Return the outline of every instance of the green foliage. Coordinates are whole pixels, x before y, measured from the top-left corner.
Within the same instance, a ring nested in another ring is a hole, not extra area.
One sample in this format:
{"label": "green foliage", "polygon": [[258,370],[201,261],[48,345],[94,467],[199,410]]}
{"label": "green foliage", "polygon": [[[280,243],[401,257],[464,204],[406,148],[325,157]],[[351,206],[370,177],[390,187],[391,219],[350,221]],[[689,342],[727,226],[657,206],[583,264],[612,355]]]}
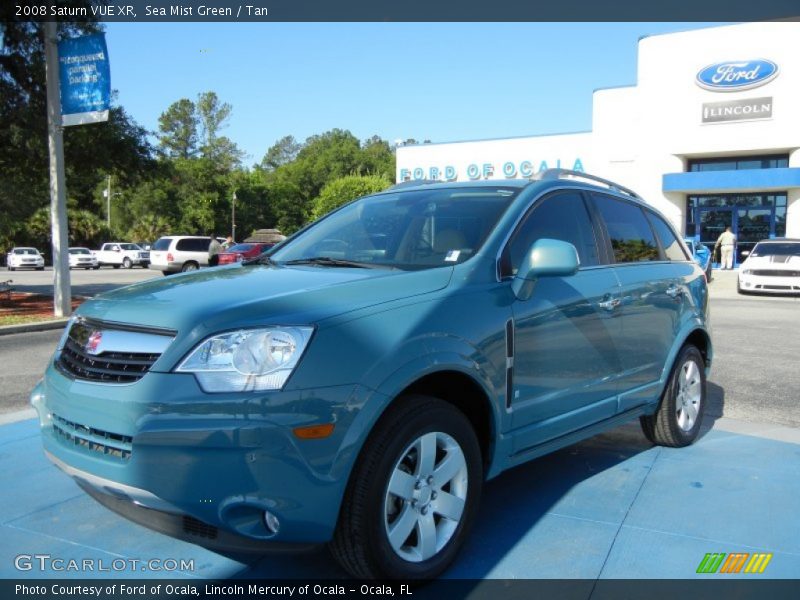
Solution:
{"label": "green foliage", "polygon": [[191,100],[183,98],[170,105],[165,112],[159,116],[159,129],[160,133],[159,140],[162,151],[169,157],[187,159],[197,154],[198,148],[198,140],[197,123],[195,115],[196,106]]}
{"label": "green foliage", "polygon": [[366,176],[354,175],[336,179],[328,183],[322,190],[319,196],[315,201],[312,215],[314,219],[319,218],[338,207],[360,197],[382,191],[393,184],[389,180],[381,176],[370,175]]}
{"label": "green foliage", "polygon": [[[68,224],[68,236],[70,246],[83,246],[97,249],[102,242],[107,240],[109,233],[106,223],[95,214],[87,210],[72,208],[68,208],[67,212]],[[51,220],[49,207],[42,207],[34,212],[25,222],[24,231],[16,240],[16,245],[30,245],[36,247],[45,254],[49,252],[51,245]]]}

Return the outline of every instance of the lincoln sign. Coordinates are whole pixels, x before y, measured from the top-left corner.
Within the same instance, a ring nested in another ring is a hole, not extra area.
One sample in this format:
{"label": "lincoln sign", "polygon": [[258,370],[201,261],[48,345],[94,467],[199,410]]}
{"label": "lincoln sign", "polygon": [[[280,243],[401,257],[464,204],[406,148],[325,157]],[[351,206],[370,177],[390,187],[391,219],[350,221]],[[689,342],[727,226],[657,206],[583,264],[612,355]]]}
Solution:
{"label": "lincoln sign", "polygon": [[773,97],[762,97],[744,100],[740,100],[724,102],[706,103],[702,104],[702,123],[714,123],[746,120],[765,119],[772,117],[772,111]]}

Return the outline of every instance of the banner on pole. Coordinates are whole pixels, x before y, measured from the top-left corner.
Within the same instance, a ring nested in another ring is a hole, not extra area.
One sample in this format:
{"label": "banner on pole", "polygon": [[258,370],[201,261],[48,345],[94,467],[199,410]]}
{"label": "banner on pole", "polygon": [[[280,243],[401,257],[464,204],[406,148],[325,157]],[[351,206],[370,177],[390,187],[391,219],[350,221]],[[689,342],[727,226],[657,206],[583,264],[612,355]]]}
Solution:
{"label": "banner on pole", "polygon": [[108,121],[110,98],[110,68],[106,43],[104,34],[100,33],[62,41],[58,45],[61,99],[62,126],[68,126]]}

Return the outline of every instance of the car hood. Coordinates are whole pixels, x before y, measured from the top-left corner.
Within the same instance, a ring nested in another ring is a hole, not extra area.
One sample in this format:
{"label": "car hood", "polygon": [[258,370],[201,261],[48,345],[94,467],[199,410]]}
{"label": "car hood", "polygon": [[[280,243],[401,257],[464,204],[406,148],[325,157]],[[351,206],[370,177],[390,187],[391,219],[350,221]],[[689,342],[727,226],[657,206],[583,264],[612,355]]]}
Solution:
{"label": "car hood", "polygon": [[296,325],[318,323],[324,319],[371,306],[433,292],[446,286],[452,274],[452,266],[418,271],[359,268],[336,268],[320,266],[276,266],[235,264],[136,284],[106,293],[83,304],[78,311],[79,315],[111,322],[134,324],[187,332],[201,325],[203,330],[215,331],[259,324],[279,324]]}
{"label": "car hood", "polygon": [[767,268],[771,270],[787,270],[795,271],[800,269],[800,256],[794,255],[771,255],[767,256],[750,256],[742,263],[741,268],[754,269]]}

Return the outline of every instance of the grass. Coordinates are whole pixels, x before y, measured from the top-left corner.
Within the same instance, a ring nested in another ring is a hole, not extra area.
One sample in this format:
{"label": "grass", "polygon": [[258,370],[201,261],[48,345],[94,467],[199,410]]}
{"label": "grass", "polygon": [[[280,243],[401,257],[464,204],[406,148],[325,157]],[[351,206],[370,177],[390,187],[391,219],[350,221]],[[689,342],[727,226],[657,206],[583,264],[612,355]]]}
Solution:
{"label": "grass", "polygon": [[42,322],[53,320],[57,318],[53,316],[31,315],[0,315],[0,326],[22,324]]}

